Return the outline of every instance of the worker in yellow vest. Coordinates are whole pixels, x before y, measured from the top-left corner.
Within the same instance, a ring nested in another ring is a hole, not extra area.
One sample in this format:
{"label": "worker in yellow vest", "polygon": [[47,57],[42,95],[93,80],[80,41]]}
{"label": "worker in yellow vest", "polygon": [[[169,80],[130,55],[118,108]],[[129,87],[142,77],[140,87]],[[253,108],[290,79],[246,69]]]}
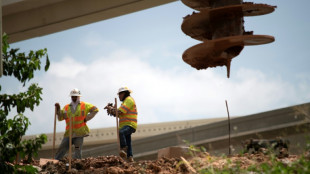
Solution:
{"label": "worker in yellow vest", "polygon": [[[127,88],[127,87],[123,87],[119,89],[118,93],[119,99],[122,103],[120,107],[118,108],[119,122],[119,126],[120,148],[120,156],[123,158],[127,158],[129,162],[134,162],[133,157],[131,141],[131,134],[135,132],[137,128],[137,111],[136,104],[134,100],[130,95],[132,91]],[[115,111],[113,107],[111,106],[107,106],[108,115],[109,114],[116,116],[115,115]]]}
{"label": "worker in yellow vest", "polygon": [[97,107],[89,103],[84,102],[80,101],[81,93],[78,89],[74,88],[70,93],[71,99],[72,100],[70,104],[65,105],[61,111],[59,103],[55,104],[56,108],[56,112],[59,120],[60,121],[66,120],[66,130],[62,141],[56,154],[55,159],[59,160],[62,159],[69,149],[69,128],[70,124],[69,120],[72,116],[72,143],[75,147],[74,154],[74,158],[80,159],[82,154],[82,148],[84,137],[88,136],[90,131],[86,123],[88,121],[92,119],[99,111]]}

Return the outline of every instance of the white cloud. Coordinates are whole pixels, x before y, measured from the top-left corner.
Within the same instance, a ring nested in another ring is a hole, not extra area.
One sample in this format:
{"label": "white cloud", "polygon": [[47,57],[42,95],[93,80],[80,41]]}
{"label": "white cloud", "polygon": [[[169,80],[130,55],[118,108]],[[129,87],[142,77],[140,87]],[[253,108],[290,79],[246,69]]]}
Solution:
{"label": "white cloud", "polygon": [[62,62],[56,62],[52,64],[51,65],[49,72],[51,74],[55,75],[56,77],[63,78],[75,78],[79,73],[83,73],[88,68],[84,65],[76,61],[71,57],[65,57]]}
{"label": "white cloud", "polygon": [[[108,56],[99,58],[89,64],[82,64],[69,57],[65,57],[61,62],[52,62],[51,68],[43,78],[40,84],[44,88],[43,101],[31,118],[32,125],[29,130],[28,134],[53,132],[54,103],[58,102],[63,106],[71,101],[68,95],[71,89],[75,88],[79,88],[83,95],[82,100],[93,104],[99,107],[100,111],[96,117],[88,123],[90,128],[110,127],[115,126],[115,119],[106,115],[106,111],[102,108],[109,102],[113,102],[119,87],[126,85],[133,90],[132,96],[136,99],[139,114],[138,118],[139,124],[146,123],[185,120],[214,117],[222,117],[227,115],[226,111],[225,100],[228,100],[229,107],[231,116],[250,114],[288,106],[294,103],[303,102],[309,100],[309,96],[300,100],[300,96],[309,88],[309,84],[302,83],[300,88],[296,85],[284,81],[280,78],[267,77],[265,74],[259,71],[245,69],[233,70],[237,72],[236,77],[226,78],[225,74],[218,74],[212,69],[198,71],[194,69],[186,71],[182,69],[175,68],[167,70],[163,70],[159,68],[154,68],[149,64],[141,60],[140,55],[137,55],[127,50],[120,50],[112,53]],[[64,122],[58,122],[57,131],[64,131]]]}

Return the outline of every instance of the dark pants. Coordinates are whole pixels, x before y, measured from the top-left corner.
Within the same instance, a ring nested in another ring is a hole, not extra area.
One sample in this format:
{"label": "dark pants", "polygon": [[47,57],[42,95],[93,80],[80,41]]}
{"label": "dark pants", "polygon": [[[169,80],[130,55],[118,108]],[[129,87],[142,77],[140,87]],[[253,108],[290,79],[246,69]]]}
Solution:
{"label": "dark pants", "polygon": [[120,142],[120,147],[122,148],[127,147],[127,157],[133,156],[132,152],[131,139],[131,134],[135,132],[135,129],[129,126],[125,126],[121,128],[119,132]]}

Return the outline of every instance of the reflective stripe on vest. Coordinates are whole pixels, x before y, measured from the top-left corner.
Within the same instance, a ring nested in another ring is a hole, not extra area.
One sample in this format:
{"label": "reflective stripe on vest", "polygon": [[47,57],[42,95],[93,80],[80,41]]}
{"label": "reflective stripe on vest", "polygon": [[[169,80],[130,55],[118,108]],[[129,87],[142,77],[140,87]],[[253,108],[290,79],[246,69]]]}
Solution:
{"label": "reflective stripe on vest", "polygon": [[[82,123],[72,125],[73,127],[71,128],[75,129],[78,129],[84,126],[86,126],[86,123],[84,122]],[[69,125],[67,125],[66,128],[67,131],[69,129]]]}
{"label": "reflective stripe on vest", "polygon": [[[86,122],[85,124],[84,119],[86,118],[85,113],[85,104],[86,103],[82,102],[80,104],[80,115],[78,116],[73,117],[73,123],[72,128],[74,129],[78,129],[84,126],[86,126]],[[68,103],[65,107],[66,115],[67,116],[66,123],[66,130],[70,129],[69,128],[69,118],[67,113],[68,113],[69,108],[69,104]],[[81,122],[82,120],[82,124]]]}
{"label": "reflective stripe on vest", "polygon": [[133,118],[120,118],[119,122],[121,123],[124,122],[130,122],[131,121],[137,123],[137,119]]}
{"label": "reflective stripe on vest", "polygon": [[[96,108],[98,107],[93,106],[89,111],[89,112],[93,112],[94,111],[98,109]],[[99,111],[97,111],[97,112],[98,112]]]}

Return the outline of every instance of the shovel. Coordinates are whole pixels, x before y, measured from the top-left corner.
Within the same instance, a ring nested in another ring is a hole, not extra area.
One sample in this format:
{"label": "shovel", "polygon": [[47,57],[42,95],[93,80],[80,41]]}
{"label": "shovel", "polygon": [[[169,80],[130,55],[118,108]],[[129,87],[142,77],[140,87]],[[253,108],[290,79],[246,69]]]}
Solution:
{"label": "shovel", "polygon": [[70,117],[69,120],[69,126],[70,124],[69,131],[69,152],[68,156],[69,160],[69,171],[71,171],[71,167],[72,153],[72,117]]}
{"label": "shovel", "polygon": [[56,132],[56,117],[57,109],[55,105],[55,110],[54,121],[54,125],[53,140],[53,149],[52,153],[53,155],[52,159],[54,159],[55,153],[55,146]]}
{"label": "shovel", "polygon": [[52,159],[50,159],[40,158],[40,160],[39,165],[42,166],[48,162],[58,163],[57,162],[59,161],[54,159],[55,153],[55,145],[56,129],[56,121],[57,109],[55,105],[54,123],[54,127],[53,138],[53,146],[52,155],[53,155]]}
{"label": "shovel", "polygon": [[114,104],[115,108],[115,112],[116,110],[115,114],[116,120],[117,129],[117,133],[118,147],[118,155],[120,152],[120,144],[119,131],[119,127],[118,112],[117,104],[117,100],[115,97],[115,106]]}

